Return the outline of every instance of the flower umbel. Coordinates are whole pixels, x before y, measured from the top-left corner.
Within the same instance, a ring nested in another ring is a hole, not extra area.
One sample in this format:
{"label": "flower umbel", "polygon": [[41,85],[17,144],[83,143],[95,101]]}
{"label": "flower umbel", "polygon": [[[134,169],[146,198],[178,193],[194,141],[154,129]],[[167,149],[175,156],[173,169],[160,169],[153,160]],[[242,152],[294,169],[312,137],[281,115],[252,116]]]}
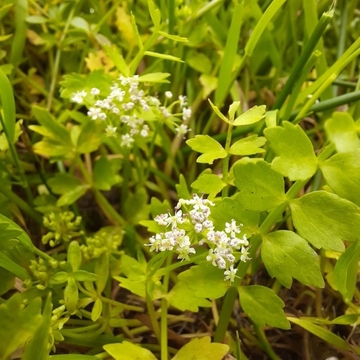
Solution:
{"label": "flower umbel", "polygon": [[176,133],[185,136],[190,130],[186,124],[181,123],[191,118],[191,108],[187,107],[187,98],[180,95],[178,99],[172,100],[173,94],[169,91],[165,91],[165,102],[163,103],[156,97],[150,95],[150,87],[141,81],[138,75],[130,77],[121,76],[113,79],[107,93],[95,87],[74,92],[71,97],[71,101],[82,105],[86,96],[86,104],[88,107],[87,115],[93,120],[100,120],[105,122],[105,136],[114,138],[117,132],[119,134],[120,146],[126,149],[131,149],[136,141],[146,138],[150,139],[151,129],[149,125],[144,121],[165,120],[174,129]]}
{"label": "flower umbel", "polygon": [[213,202],[209,200],[194,194],[192,199],[180,199],[175,208],[175,214],[173,215],[169,212],[158,215],[154,219],[158,225],[163,226],[166,231],[153,235],[149,240],[150,251],[173,251],[178,254],[178,259],[184,260],[189,260],[189,256],[196,253],[195,246],[206,244],[209,250],[206,260],[212,263],[212,265],[224,270],[224,279],[233,282],[235,278],[237,270],[234,265],[237,260],[244,261],[251,260],[248,256],[248,247],[249,243],[245,234],[241,234],[241,228],[242,224],[237,224],[234,218],[225,223],[225,230],[220,230],[216,229],[211,218],[211,207],[217,206]]}

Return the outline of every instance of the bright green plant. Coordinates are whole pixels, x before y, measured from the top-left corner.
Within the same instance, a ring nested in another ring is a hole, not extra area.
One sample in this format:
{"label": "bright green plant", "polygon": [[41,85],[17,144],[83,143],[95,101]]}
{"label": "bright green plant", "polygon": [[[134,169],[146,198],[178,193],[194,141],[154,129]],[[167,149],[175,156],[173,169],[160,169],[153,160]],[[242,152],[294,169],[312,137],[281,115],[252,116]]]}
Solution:
{"label": "bright green plant", "polygon": [[[0,187],[2,211],[0,218],[0,278],[0,359],[134,359],[221,359],[228,353],[240,360],[257,353],[272,359],[286,358],[280,347],[290,347],[274,340],[273,333],[291,339],[301,326],[309,345],[303,350],[303,358],[318,357],[312,338],[322,347],[354,357],[360,354],[355,338],[359,316],[357,281],[359,257],[360,180],[359,171],[359,84],[352,80],[358,77],[359,41],[355,0],[339,3],[337,8],[329,1],[232,1],[142,1],[132,2],[76,1],[72,2],[8,0],[0,5],[0,106]],[[348,332],[347,340],[334,326],[344,326]]]}

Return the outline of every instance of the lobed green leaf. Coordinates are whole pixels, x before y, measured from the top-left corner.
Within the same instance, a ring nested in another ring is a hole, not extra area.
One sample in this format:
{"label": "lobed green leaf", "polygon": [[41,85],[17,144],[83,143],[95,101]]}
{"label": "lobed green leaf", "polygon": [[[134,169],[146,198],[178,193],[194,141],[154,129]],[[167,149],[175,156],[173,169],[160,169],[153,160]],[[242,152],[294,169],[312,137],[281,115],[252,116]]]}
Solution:
{"label": "lobed green leaf", "polygon": [[261,250],[261,256],[266,268],[271,276],[276,278],[285,287],[290,288],[292,284],[292,278],[296,279],[305,285],[309,285],[319,287],[324,287],[324,281],[321,273],[317,254],[308,244],[303,238],[291,231],[283,230],[279,230],[263,236],[263,242]]}
{"label": "lobed green leaf", "polygon": [[261,328],[267,324],[271,326],[283,329],[290,329],[290,324],[285,315],[283,310],[284,302],[276,295],[274,291],[266,287],[257,285],[251,285],[247,286],[241,286],[238,288],[241,306],[246,314],[250,317],[253,322]]}
{"label": "lobed green leaf", "polygon": [[270,168],[270,164],[260,159],[254,159],[244,158],[235,163],[232,169],[234,176],[234,184],[240,191],[240,192],[236,199],[243,204],[246,209],[258,211],[265,211],[283,203],[286,201],[284,190],[284,178],[278,173]]}
{"label": "lobed green leaf", "polygon": [[293,221],[298,233],[316,247],[342,252],[344,249],[343,241],[354,241],[359,237],[360,229],[360,214],[359,209],[355,204],[336,195],[323,191],[314,191],[290,202]]}
{"label": "lobed green leaf", "polygon": [[271,127],[264,130],[265,135],[269,141],[272,148],[278,156],[272,161],[272,168],[283,175],[289,177],[290,180],[305,180],[314,175],[317,169],[317,160],[310,140],[299,125],[294,125],[286,121],[284,121],[282,126]]}

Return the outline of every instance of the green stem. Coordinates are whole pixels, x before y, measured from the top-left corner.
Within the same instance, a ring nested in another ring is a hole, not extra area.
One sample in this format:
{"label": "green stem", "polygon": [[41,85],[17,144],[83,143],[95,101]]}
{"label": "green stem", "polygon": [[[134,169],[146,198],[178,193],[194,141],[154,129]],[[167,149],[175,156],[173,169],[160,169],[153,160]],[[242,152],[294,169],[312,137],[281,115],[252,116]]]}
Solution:
{"label": "green stem", "polygon": [[96,201],[102,210],[104,214],[108,219],[111,223],[117,226],[120,225],[125,226],[126,222],[124,218],[117,212],[100,191],[93,186],[93,182],[79,154],[76,159],[76,162],[80,169],[86,181],[92,188],[93,193]]}
{"label": "green stem", "polygon": [[315,92],[313,95],[302,108],[294,120],[295,123],[299,122],[307,113],[309,110],[324,91],[338,76],[341,70],[347,66],[350,62],[356,58],[357,58],[360,53],[360,49],[358,49],[345,60],[340,67],[329,76]]}
{"label": "green stem", "polygon": [[[347,104],[358,101],[360,100],[360,91],[356,91],[351,93],[340,95],[332,99],[322,101],[316,104],[312,105],[310,109],[309,108],[308,113],[314,112],[318,112],[330,109],[335,108],[342,105]],[[289,121],[291,121],[296,118],[299,113],[302,109],[297,109],[292,112],[289,117]]]}
{"label": "green stem", "polygon": [[0,192],[5,196],[13,203],[16,205],[27,214],[33,218],[38,224],[42,225],[43,221],[41,214],[34,210],[28,203],[23,200],[6,186],[2,185],[1,187],[0,185]]}
{"label": "green stem", "polygon": [[267,339],[263,329],[259,327],[255,324],[253,323],[254,330],[256,334],[258,339],[259,339],[264,350],[270,359],[275,360],[279,360],[279,358],[274,351],[271,346],[268,340]]}
{"label": "green stem", "polygon": [[[229,124],[228,128],[226,141],[225,146],[225,150],[227,154],[227,155],[223,160],[223,181],[227,184],[228,182],[229,163],[230,159],[229,149],[231,144],[232,134],[233,125]],[[228,189],[229,191],[228,185],[227,185],[223,188],[222,193],[222,197],[227,197],[228,195]]]}
{"label": "green stem", "polygon": [[152,326],[154,333],[160,345],[161,343],[161,339],[160,328],[157,319],[157,315],[155,310],[154,305],[148,293],[148,291],[146,291],[146,301],[148,312]]}
{"label": "green stem", "polygon": [[278,96],[274,105],[272,109],[280,109],[288,95],[290,94],[293,87],[299,78],[299,74],[307,62],[311,54],[314,50],[322,35],[333,16],[333,11],[327,12],[322,15],[313,32],[309,40],[303,49],[300,56],[297,61],[293,68],[289,77],[284,87]]}
{"label": "green stem", "polygon": [[67,19],[65,26],[58,44],[57,50],[56,52],[54,66],[52,76],[52,80],[50,86],[47,105],[47,110],[49,110],[50,111],[55,91],[58,79],[58,75],[60,64],[61,54],[62,52],[61,47],[70,26],[70,24],[74,16],[76,8],[76,2],[75,2]]}
{"label": "green stem", "polygon": [[[161,330],[160,328],[161,342],[160,344],[161,348],[161,360],[168,360],[168,306],[168,302],[165,296],[161,300]],[[166,294],[168,293],[169,282],[170,278],[170,272],[165,274],[163,281],[163,293]],[[172,259],[172,252],[167,257],[166,262],[166,266],[170,266]]]}
{"label": "green stem", "polygon": [[132,61],[130,65],[130,69],[131,74],[135,74],[138,67],[141,61],[144,56],[146,51],[150,48],[157,39],[158,35],[157,31],[154,31],[154,32],[146,42],[143,47],[144,48],[140,49],[135,57]]}

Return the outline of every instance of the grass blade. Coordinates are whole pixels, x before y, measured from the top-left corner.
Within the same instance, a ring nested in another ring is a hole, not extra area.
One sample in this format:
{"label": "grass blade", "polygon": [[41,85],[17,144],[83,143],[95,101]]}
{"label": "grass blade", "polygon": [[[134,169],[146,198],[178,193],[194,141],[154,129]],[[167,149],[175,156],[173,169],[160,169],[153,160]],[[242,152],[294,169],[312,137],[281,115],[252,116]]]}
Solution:
{"label": "grass blade", "polygon": [[278,96],[276,101],[272,109],[280,109],[285,101],[287,97],[291,92],[295,84],[299,78],[299,74],[308,60],[311,54],[314,50],[322,35],[333,16],[333,12],[328,12],[323,14],[321,18],[313,32],[309,40],[303,49],[300,56],[295,64],[287,81],[284,87]]}
{"label": "grass blade", "polygon": [[234,9],[231,23],[226,42],[224,55],[221,64],[220,71],[219,69],[218,85],[215,94],[215,104],[220,105],[220,99],[225,99],[228,89],[231,85],[232,70],[237,50],[242,22],[243,10],[244,4],[242,0],[241,3],[236,5]]}

